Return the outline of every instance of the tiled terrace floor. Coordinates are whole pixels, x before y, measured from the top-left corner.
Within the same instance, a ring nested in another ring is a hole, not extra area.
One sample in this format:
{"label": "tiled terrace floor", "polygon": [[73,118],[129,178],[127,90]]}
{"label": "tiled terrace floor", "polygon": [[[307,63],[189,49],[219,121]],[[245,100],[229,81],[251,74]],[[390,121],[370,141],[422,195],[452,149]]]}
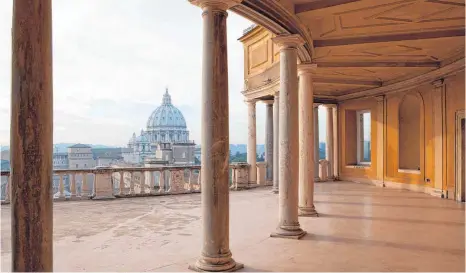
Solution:
{"label": "tiled terrace floor", "polygon": [[[465,271],[465,214],[464,205],[447,200],[438,199],[424,194],[346,182],[331,182],[316,184],[316,206],[321,218],[300,218],[301,225],[309,233],[300,241],[268,237],[277,224],[278,209],[277,196],[270,193],[270,189],[259,189],[231,193],[230,220],[230,245],[235,259],[245,264],[243,271]],[[112,201],[59,202],[54,204],[54,271],[186,271],[189,263],[194,261],[201,249],[200,194],[124,199]],[[1,206],[1,241],[2,271],[10,270],[11,259],[10,230],[10,206]]]}

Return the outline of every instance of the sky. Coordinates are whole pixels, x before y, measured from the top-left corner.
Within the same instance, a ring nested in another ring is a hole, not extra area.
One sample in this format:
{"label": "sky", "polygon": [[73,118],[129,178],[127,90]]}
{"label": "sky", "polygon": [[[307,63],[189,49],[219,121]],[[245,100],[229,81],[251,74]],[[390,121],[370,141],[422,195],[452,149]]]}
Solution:
{"label": "sky", "polygon": [[[83,143],[125,146],[134,132],[138,133],[145,128],[147,120],[153,110],[161,104],[163,94],[167,86],[174,105],[182,111],[186,120],[191,139],[200,145],[201,127],[201,110],[202,26],[201,9],[190,4],[185,0],[53,0],[53,53],[54,143]],[[247,144],[247,108],[242,94],[244,78],[243,69],[243,46],[237,39],[253,23],[230,11],[227,21],[229,92],[230,144]],[[0,0],[0,81],[0,146],[9,145],[10,137],[11,73],[11,48],[12,0]],[[257,103],[256,111],[257,143],[263,145],[265,138],[265,104]],[[325,140],[325,111],[320,109],[320,141]]]}

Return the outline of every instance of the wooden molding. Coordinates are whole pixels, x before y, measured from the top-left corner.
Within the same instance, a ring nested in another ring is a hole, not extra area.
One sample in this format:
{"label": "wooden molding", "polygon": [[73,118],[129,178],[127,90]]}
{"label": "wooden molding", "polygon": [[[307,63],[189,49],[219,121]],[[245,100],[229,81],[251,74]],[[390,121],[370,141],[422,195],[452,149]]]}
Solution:
{"label": "wooden molding", "polygon": [[404,62],[382,61],[373,61],[375,62],[368,61],[363,62],[316,62],[318,67],[433,67],[437,68],[440,67],[440,62],[429,61],[427,62]]}
{"label": "wooden molding", "polygon": [[383,42],[404,41],[411,40],[432,39],[437,38],[452,37],[465,36],[465,31],[464,27],[459,29],[452,29],[440,30],[428,31],[413,33],[398,33],[385,35],[371,36],[350,37],[344,38],[333,39],[319,40],[314,40],[314,47],[322,47],[337,46],[358,44],[379,43]]}
{"label": "wooden molding", "polygon": [[361,1],[362,0],[310,0],[306,3],[302,3],[294,5],[294,10],[296,14],[305,12],[313,10],[321,9],[349,3]]}
{"label": "wooden molding", "polygon": [[316,83],[328,83],[337,84],[354,85],[358,85],[369,86],[378,87],[382,86],[382,82],[378,81],[362,80],[347,79],[337,78],[333,78],[318,76],[314,76],[313,78],[313,82]]}
{"label": "wooden molding", "polygon": [[422,84],[432,82],[439,79],[443,78],[447,76],[464,70],[465,66],[465,60],[464,58],[453,63],[432,71],[426,73],[409,79],[381,87],[359,92],[355,92],[350,94],[342,95],[337,97],[338,101],[343,101],[355,99],[364,97],[373,96],[395,92],[398,92],[406,90]]}

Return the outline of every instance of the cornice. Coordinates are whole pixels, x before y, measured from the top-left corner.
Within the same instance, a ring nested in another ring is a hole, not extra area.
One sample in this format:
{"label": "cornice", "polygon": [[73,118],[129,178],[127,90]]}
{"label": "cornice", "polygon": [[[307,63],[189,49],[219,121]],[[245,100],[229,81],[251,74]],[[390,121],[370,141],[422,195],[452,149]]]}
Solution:
{"label": "cornice", "polygon": [[440,68],[415,77],[409,79],[373,89],[362,91],[340,96],[336,97],[338,101],[343,101],[361,98],[364,97],[373,97],[379,95],[392,93],[404,91],[423,84],[427,83],[431,83],[437,80],[459,72],[465,70],[465,58],[462,59]]}
{"label": "cornice", "polygon": [[311,62],[311,57],[314,53],[313,42],[307,29],[300,21],[298,17],[287,10],[277,1],[273,0],[244,0],[241,4],[234,7],[231,10],[240,15],[264,27],[276,35],[289,34],[298,34],[303,38],[305,43],[298,47],[298,56],[301,62]]}

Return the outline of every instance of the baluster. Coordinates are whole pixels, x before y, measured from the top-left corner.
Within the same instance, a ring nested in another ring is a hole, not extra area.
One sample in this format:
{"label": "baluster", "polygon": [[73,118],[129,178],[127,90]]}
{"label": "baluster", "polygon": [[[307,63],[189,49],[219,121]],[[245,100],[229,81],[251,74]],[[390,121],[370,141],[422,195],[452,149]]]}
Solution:
{"label": "baluster", "polygon": [[130,173],[130,183],[129,194],[133,194],[135,193],[134,190],[134,173],[132,170]]}
{"label": "baluster", "polygon": [[192,190],[192,183],[193,169],[189,169],[188,185],[187,190],[187,191],[191,192]]}
{"label": "baluster", "polygon": [[149,180],[150,194],[154,194],[155,192],[155,187],[154,189],[155,184],[154,177],[155,179],[154,173],[155,172],[151,171],[149,173]]}
{"label": "baluster", "polygon": [[172,187],[173,172],[172,170],[168,170],[168,189],[165,191],[169,193],[170,191],[171,193]]}
{"label": "baluster", "polygon": [[119,190],[119,195],[121,196],[125,194],[124,189],[125,188],[124,173],[125,172],[121,171],[120,174]]}
{"label": "baluster", "polygon": [[73,198],[77,196],[76,191],[77,191],[76,186],[76,184],[75,173],[72,173],[71,176],[71,183],[70,188],[71,198]]}
{"label": "baluster", "polygon": [[162,170],[160,171],[159,180],[159,193],[164,193],[165,191],[165,178],[164,171]]}
{"label": "baluster", "polygon": [[140,185],[140,194],[145,194],[146,177],[146,173],[147,172],[144,171],[140,172],[140,180],[141,178]]}
{"label": "baluster", "polygon": [[64,190],[64,186],[63,175],[62,173],[57,174],[59,175],[59,194],[58,198],[61,199],[65,198]]}
{"label": "baluster", "polygon": [[89,193],[87,181],[87,173],[82,173],[82,183],[81,196],[85,198],[89,197]]}
{"label": "baluster", "polygon": [[11,194],[10,196],[11,182],[11,171],[10,173],[7,177],[7,181],[5,191],[5,197],[4,201],[6,202],[10,202],[10,198]]}
{"label": "baluster", "polygon": [[202,172],[200,168],[199,170],[198,177],[198,190],[201,191],[201,183],[202,185],[201,180],[201,176]]}

